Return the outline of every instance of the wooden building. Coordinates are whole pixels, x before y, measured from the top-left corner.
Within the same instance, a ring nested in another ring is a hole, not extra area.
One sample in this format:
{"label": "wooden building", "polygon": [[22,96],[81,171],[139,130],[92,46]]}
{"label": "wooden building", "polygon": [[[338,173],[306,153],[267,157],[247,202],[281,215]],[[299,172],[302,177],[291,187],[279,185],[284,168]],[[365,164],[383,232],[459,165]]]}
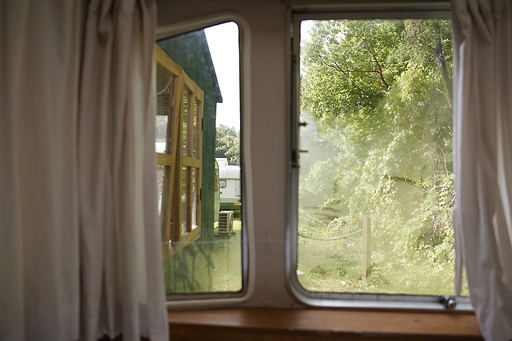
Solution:
{"label": "wooden building", "polygon": [[160,185],[169,196],[161,200],[161,212],[168,213],[162,215],[162,233],[167,283],[174,283],[167,286],[167,293],[184,292],[209,289],[202,286],[211,284],[212,271],[192,271],[192,264],[204,263],[203,268],[209,268],[212,246],[205,243],[190,245],[195,241],[213,241],[214,221],[215,159],[215,140],[216,104],[223,102],[205,34],[202,30],[158,41],[155,53],[157,61],[158,112],[157,117],[157,141],[162,138],[162,129],[158,129],[158,116],[166,116],[166,122],[174,122],[166,125],[168,146],[164,153],[158,153],[159,167],[168,166],[170,170],[159,168],[162,177]]}

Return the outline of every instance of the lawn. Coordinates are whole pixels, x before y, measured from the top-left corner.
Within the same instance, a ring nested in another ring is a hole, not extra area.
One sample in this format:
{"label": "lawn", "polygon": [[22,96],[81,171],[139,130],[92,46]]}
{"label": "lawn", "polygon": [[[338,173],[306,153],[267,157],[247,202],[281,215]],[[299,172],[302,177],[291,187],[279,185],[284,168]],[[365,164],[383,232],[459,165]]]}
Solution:
{"label": "lawn", "polygon": [[[309,224],[299,229],[302,235],[323,237],[327,240],[314,240],[298,236],[298,270],[304,274],[299,275],[299,283],[306,289],[314,292],[411,294],[412,295],[454,295],[454,268],[453,259],[449,259],[432,261],[423,250],[413,250],[399,255],[394,252],[393,238],[380,237],[372,239],[371,266],[371,273],[365,280],[362,276],[362,237],[361,232],[343,239],[329,240],[322,229]],[[462,295],[467,296],[468,292],[467,284],[464,282]]]}
{"label": "lawn", "polygon": [[213,263],[213,292],[236,292],[242,290],[242,245],[241,241],[242,229],[240,211],[235,211],[233,222],[233,234],[218,234],[216,229],[214,240]]}

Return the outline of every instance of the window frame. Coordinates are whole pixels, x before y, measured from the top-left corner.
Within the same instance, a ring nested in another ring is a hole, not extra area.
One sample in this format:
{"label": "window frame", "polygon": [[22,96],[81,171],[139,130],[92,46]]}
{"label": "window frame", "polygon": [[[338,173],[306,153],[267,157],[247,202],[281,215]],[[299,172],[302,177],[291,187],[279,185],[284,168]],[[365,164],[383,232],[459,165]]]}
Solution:
{"label": "window frame", "polygon": [[173,200],[174,202],[173,189],[175,184],[176,166],[176,153],[178,149],[178,144],[177,140],[179,133],[180,111],[180,99],[176,95],[183,91],[183,76],[182,78],[183,69],[168,56],[162,48],[155,44],[154,48],[155,68],[161,67],[171,74],[173,78],[173,93],[169,96],[174,97],[175,102],[174,107],[169,100],[168,124],[167,131],[172,134],[171,139],[166,136],[166,147],[163,153],[156,152],[157,166],[170,167],[168,179],[164,176],[164,184],[162,190],[167,190],[167,195],[162,194],[162,214],[167,214],[160,223],[162,230],[162,250],[165,256],[169,257],[170,242],[175,238],[171,234],[171,229],[173,210]]}
{"label": "window frame", "polygon": [[[167,144],[165,153],[156,153],[157,165],[166,167],[170,167],[169,176],[164,178],[163,190],[167,190],[167,195],[162,194],[162,214],[166,215],[161,224],[163,241],[162,247],[165,257],[170,257],[200,237],[201,233],[201,183],[202,161],[202,127],[203,105],[203,91],[184,71],[159,45],[155,44],[154,50],[155,56],[155,64],[170,73],[173,78],[173,91],[170,95],[167,132],[172,132],[171,139],[166,138]],[[183,189],[183,181],[186,181],[186,199],[185,203],[178,199]],[[183,222],[182,216],[184,204],[187,216],[185,227],[174,222]],[[192,209],[195,203],[196,223],[193,227],[192,218]],[[195,186],[197,192],[193,193],[192,176],[196,169]],[[187,178],[183,180],[182,168],[187,170]],[[184,115],[187,119],[186,126],[188,131],[184,134]],[[187,108],[184,107],[183,96],[187,96]],[[184,136],[186,136],[186,144],[182,145]],[[183,151],[184,146],[187,150],[185,155]],[[197,158],[192,154],[196,150]]]}
{"label": "window frame", "polygon": [[[355,19],[400,19],[423,18],[450,18],[450,3],[438,3],[428,4],[422,3],[418,4],[370,5],[322,6],[292,6],[289,13],[290,41],[291,46],[289,50],[288,63],[290,75],[291,120],[290,141],[290,158],[288,166],[290,176],[287,183],[288,207],[286,232],[287,280],[286,286],[293,298],[301,304],[311,307],[332,308],[394,309],[405,309],[427,311],[446,311],[442,297],[436,296],[381,294],[313,292],[306,290],[299,284],[296,273],[297,269],[297,253],[298,203],[299,163],[299,116],[300,106],[299,102],[300,90],[300,21],[305,20]],[[449,310],[460,312],[473,312],[469,297],[456,297],[457,306]]]}
{"label": "window frame", "polygon": [[[181,94],[187,97],[187,103],[186,114],[187,121],[186,125],[187,131],[185,136],[183,131],[185,127],[184,116],[185,110],[183,105],[180,106],[180,121],[178,137],[182,141],[178,143],[178,149],[183,146],[183,137],[186,136],[186,153],[182,150],[180,151],[179,160],[179,165],[176,166],[179,176],[176,182],[180,188],[177,195],[183,191],[183,175],[181,170],[185,170],[187,174],[186,179],[186,211],[187,217],[185,226],[180,229],[175,229],[175,238],[183,248],[199,238],[201,234],[201,222],[202,158],[202,130],[203,108],[204,93],[191,78],[183,71],[183,78],[184,88]],[[196,205],[196,223],[193,227],[192,216],[194,201]],[[183,208],[181,206],[176,217],[178,221],[183,222],[182,212]],[[195,176],[196,192],[193,192],[192,179],[195,170],[197,171]],[[194,134],[197,138],[194,144]],[[194,151],[196,151],[197,157],[194,157]],[[194,126],[194,118],[197,119]]]}
{"label": "window frame", "polygon": [[155,42],[164,39],[221,24],[229,22],[233,22],[238,25],[239,33],[240,89],[240,156],[242,187],[242,198],[244,205],[241,215],[243,229],[242,230],[242,290],[236,293],[231,292],[187,294],[172,294],[172,301],[167,300],[166,305],[168,309],[200,308],[231,306],[244,303],[250,300],[254,292],[255,282],[255,254],[252,201],[250,200],[252,189],[251,172],[248,164],[249,147],[249,136],[242,131],[249,131],[250,125],[249,121],[250,113],[249,97],[250,53],[249,25],[245,18],[237,13],[231,12],[218,13],[175,22],[170,24],[157,27],[156,31]]}

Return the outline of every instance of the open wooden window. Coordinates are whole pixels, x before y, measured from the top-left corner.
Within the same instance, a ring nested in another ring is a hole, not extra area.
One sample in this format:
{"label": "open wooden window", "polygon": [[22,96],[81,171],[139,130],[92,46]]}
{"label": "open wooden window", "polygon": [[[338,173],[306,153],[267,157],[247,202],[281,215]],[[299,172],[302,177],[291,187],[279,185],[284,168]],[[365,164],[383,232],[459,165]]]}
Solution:
{"label": "open wooden window", "polygon": [[183,70],[180,66],[169,57],[162,48],[156,45],[155,50],[157,69],[157,93],[156,144],[158,177],[159,205],[160,224],[162,232],[163,252],[168,255],[174,253],[200,237],[201,233],[201,198],[202,140],[203,92]]}

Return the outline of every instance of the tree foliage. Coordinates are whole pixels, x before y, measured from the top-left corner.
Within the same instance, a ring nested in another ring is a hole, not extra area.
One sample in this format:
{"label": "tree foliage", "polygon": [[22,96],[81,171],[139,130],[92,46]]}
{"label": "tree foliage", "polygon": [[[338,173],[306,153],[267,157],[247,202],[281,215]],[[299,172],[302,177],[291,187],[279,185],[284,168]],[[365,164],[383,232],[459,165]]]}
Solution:
{"label": "tree foliage", "polygon": [[[302,45],[301,96],[301,119],[310,122],[310,126],[301,131],[301,148],[311,151],[301,159],[300,200],[302,206],[310,208],[309,214],[335,211],[338,220],[347,225],[357,225],[363,217],[371,217],[377,227],[373,230],[376,247],[396,256],[409,257],[411,253],[422,259],[428,257],[433,264],[453,259],[453,243],[451,218],[454,202],[452,163],[452,81],[451,23],[447,19],[423,20],[358,20],[316,21],[311,30],[311,40]],[[326,215],[326,224],[332,223],[333,215]]]}
{"label": "tree foliage", "polygon": [[239,165],[240,141],[240,132],[233,127],[229,127],[225,125],[221,125],[217,127],[216,134],[216,147],[215,158],[228,158],[228,165]]}

